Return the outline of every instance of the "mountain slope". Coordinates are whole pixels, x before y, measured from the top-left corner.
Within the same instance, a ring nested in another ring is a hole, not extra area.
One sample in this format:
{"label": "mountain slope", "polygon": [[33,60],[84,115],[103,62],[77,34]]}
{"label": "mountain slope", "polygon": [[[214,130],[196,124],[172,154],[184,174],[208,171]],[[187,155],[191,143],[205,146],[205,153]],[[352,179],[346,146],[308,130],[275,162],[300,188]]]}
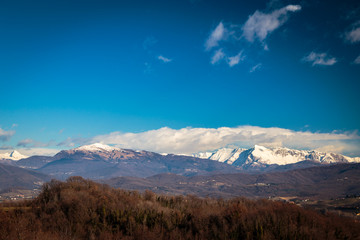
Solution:
{"label": "mountain slope", "polygon": [[5,189],[14,188],[22,188],[29,189],[38,188],[45,182],[50,180],[50,177],[44,174],[30,170],[25,169],[14,166],[5,165],[0,163],[0,191]]}

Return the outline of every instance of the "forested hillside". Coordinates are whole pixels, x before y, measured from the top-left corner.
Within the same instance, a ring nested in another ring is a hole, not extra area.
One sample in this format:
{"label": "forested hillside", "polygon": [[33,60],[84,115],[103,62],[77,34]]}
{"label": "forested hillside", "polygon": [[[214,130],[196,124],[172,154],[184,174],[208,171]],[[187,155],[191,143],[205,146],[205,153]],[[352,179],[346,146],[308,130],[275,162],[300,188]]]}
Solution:
{"label": "forested hillside", "polygon": [[358,239],[360,235],[360,224],[349,218],[342,218],[331,215],[325,215],[290,204],[265,200],[249,200],[242,198],[237,198],[229,200],[215,199],[205,199],[192,196],[173,196],[157,195],[147,190],[143,194],[133,191],[126,191],[112,188],[78,177],[71,177],[66,182],[54,181],[45,184],[40,195],[32,201],[3,203],[0,208],[0,239]]}

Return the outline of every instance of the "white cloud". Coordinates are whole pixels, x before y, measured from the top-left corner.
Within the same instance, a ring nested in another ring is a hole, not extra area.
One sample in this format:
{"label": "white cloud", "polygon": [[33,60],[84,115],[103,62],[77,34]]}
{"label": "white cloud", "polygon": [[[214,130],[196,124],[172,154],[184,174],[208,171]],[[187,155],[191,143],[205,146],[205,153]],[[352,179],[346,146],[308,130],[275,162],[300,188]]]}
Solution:
{"label": "white cloud", "polygon": [[6,141],[10,140],[10,139],[15,133],[16,132],[12,130],[6,131],[1,128],[0,129],[0,141]]}
{"label": "white cloud", "polygon": [[289,5],[287,6],[276,10],[268,14],[257,11],[252,15],[248,19],[245,23],[242,28],[243,32],[243,36],[250,42],[252,42],[257,38],[260,42],[264,41],[269,34],[278,28],[282,25],[287,21],[288,12],[295,12],[301,10],[301,5]]}
{"label": "white cloud", "polygon": [[355,43],[360,42],[360,22],[359,22],[355,24],[354,25],[354,26],[352,30],[348,32],[345,33],[345,40],[346,40],[351,43]]}
{"label": "white cloud", "polygon": [[228,64],[231,68],[232,67],[238,64],[239,62],[244,60],[245,58],[244,54],[243,56],[243,51],[240,51],[237,55],[230,57],[228,57]]}
{"label": "white cloud", "polygon": [[218,49],[213,56],[211,60],[211,64],[214,64],[218,62],[224,58],[225,57],[225,53],[221,50],[223,49]]}
{"label": "white cloud", "polygon": [[227,31],[227,30],[222,22],[220,22],[217,26],[212,32],[205,43],[205,46],[206,50],[209,50],[219,45],[219,41],[226,39]]}
{"label": "white cloud", "polygon": [[301,6],[299,5],[289,5],[284,8],[288,11],[289,11],[293,12],[301,10]]}
{"label": "white cloud", "polygon": [[360,64],[360,54],[354,61],[355,64]]}
{"label": "white cloud", "polygon": [[262,64],[260,63],[257,64],[250,69],[249,72],[252,73],[261,68]]}
{"label": "white cloud", "polygon": [[303,58],[302,61],[312,63],[312,66],[318,65],[322,65],[329,66],[334,65],[337,61],[338,60],[334,57],[328,56],[328,54],[326,53],[321,53],[311,52],[311,53]]}
{"label": "white cloud", "polygon": [[337,133],[339,132],[323,133],[305,131],[295,131],[287,129],[273,127],[271,128],[266,128],[254,126],[240,126],[232,128],[227,127],[215,128],[184,128],[177,130],[166,127],[139,133],[128,133],[114,132],[109,134],[97,136],[91,139],[90,142],[99,142],[114,145],[121,148],[139,149],[163,153],[189,154],[201,151],[207,151],[230,145],[244,147],[251,147],[256,144],[271,147],[280,147],[280,146],[298,149],[320,149],[330,145],[334,146],[332,152],[346,153],[359,154],[360,136],[355,132]]}
{"label": "white cloud", "polygon": [[167,58],[161,55],[160,56],[159,54],[158,59],[164,62],[165,63],[171,62],[173,60],[168,58]]}

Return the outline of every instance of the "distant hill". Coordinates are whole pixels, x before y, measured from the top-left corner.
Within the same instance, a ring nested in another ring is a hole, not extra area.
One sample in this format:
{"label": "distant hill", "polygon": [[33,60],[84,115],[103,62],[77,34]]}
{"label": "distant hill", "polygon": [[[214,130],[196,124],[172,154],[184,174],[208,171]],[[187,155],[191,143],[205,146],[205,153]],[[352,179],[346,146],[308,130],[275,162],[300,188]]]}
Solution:
{"label": "distant hill", "polygon": [[32,189],[41,187],[43,183],[49,181],[50,177],[44,174],[30,170],[25,169],[0,163],[0,192],[5,189],[15,188],[28,189]]}
{"label": "distant hill", "polygon": [[122,177],[110,179],[103,182],[115,187],[133,190],[142,190],[149,189],[157,193],[176,194],[193,194],[199,196],[221,197],[226,198],[241,196],[256,198],[264,198],[280,196],[296,197],[316,199],[327,199],[341,197],[348,195],[355,195],[360,196],[360,164],[339,164],[327,166],[312,167],[304,169],[299,169],[282,172],[275,172],[259,174],[238,173],[234,174],[219,174],[208,176],[196,176],[188,177],[171,174],[162,174],[146,178],[134,178]]}

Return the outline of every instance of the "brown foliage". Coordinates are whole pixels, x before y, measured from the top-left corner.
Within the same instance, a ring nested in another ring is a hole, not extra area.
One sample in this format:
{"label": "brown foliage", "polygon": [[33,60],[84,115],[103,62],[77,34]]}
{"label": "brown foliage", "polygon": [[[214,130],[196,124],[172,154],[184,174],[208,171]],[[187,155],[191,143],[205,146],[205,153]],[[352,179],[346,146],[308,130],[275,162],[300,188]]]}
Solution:
{"label": "brown foliage", "polygon": [[4,205],[0,206],[0,239],[358,239],[360,235],[360,224],[351,219],[328,215],[324,215],[289,204],[264,200],[257,201],[238,198],[229,200],[215,199],[203,199],[192,196],[171,196],[157,195],[149,191],[142,194],[137,192],[115,189],[78,177],[71,177],[66,182],[62,182],[54,180],[44,185],[41,194],[33,201]]}

